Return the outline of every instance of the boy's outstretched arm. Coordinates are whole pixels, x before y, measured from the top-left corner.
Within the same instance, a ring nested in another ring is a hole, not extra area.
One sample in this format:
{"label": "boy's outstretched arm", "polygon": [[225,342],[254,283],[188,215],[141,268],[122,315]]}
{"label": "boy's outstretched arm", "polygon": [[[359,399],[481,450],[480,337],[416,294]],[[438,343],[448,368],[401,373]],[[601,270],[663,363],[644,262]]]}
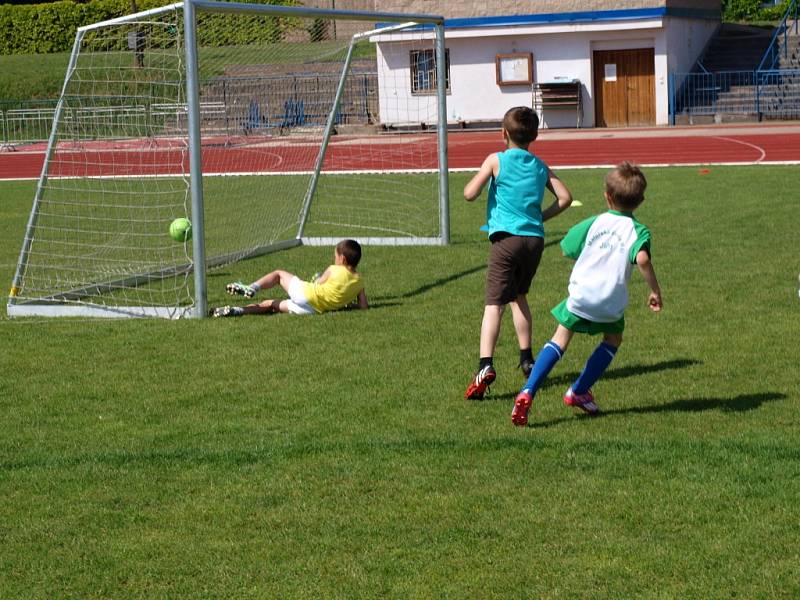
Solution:
{"label": "boy's outstretched arm", "polygon": [[659,312],[663,306],[660,287],[656,277],[649,253],[645,250],[640,250],[636,256],[636,263],[643,277],[651,290],[648,299],[648,304],[651,310],[655,312]]}
{"label": "boy's outstretched arm", "polygon": [[364,309],[368,309],[369,307],[366,295],[363,289],[359,293],[357,298],[358,304],[358,308],[363,310]]}
{"label": "boy's outstretched arm", "polygon": [[573,199],[571,193],[561,180],[548,168],[548,177],[547,188],[556,196],[556,200],[545,210],[542,213],[543,222],[548,220],[556,216],[567,209],[572,203]]}
{"label": "boy's outstretched arm", "polygon": [[477,174],[468,182],[464,189],[464,198],[468,201],[473,201],[480,195],[485,185],[493,175],[497,175],[499,168],[499,160],[496,154],[493,153],[485,159]]}

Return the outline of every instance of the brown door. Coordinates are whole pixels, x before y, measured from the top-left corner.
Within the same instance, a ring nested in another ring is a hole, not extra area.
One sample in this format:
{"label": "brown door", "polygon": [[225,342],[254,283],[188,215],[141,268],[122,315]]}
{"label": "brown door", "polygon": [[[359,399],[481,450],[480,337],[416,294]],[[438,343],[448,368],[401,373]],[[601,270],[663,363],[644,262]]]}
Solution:
{"label": "brown door", "polygon": [[595,123],[597,127],[615,127],[655,125],[655,95],[654,52],[652,48],[627,50],[597,51],[593,52],[593,76],[595,103]]}

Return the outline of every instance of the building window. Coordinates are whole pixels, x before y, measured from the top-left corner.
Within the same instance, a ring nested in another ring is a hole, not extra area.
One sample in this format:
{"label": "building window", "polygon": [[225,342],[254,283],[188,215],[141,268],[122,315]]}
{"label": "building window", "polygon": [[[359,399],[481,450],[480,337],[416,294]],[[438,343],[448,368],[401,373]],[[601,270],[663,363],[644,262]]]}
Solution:
{"label": "building window", "polygon": [[[411,77],[411,90],[412,94],[434,94],[436,91],[436,66],[435,51],[431,49],[429,50],[412,50],[410,53]],[[446,91],[450,92],[450,69],[449,50],[445,49]]]}

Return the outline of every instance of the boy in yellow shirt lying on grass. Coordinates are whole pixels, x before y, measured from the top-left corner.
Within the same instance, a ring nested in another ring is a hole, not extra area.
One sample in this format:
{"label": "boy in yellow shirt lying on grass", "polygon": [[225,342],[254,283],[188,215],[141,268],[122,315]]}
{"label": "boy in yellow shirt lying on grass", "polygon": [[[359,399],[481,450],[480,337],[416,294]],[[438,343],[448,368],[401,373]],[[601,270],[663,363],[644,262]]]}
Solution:
{"label": "boy in yellow shirt lying on grass", "polygon": [[239,282],[230,283],[225,288],[230,295],[240,295],[250,299],[260,291],[280,285],[290,298],[282,300],[271,299],[245,306],[225,306],[214,308],[211,313],[213,317],[231,317],[255,314],[288,313],[298,315],[307,315],[342,309],[357,301],[356,307],[360,309],[368,309],[368,304],[361,275],[355,270],[361,259],[361,246],[356,240],[347,239],[338,243],[334,251],[334,264],[329,266],[321,276],[310,282],[302,280],[294,274],[284,270],[275,270],[265,275],[250,285]]}

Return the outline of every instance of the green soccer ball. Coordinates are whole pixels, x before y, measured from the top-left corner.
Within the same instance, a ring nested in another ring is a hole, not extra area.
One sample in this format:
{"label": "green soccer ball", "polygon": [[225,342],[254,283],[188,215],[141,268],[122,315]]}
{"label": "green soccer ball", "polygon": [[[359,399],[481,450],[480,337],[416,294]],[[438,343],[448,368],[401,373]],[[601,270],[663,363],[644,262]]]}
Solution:
{"label": "green soccer ball", "polygon": [[177,218],[170,223],[169,232],[171,238],[177,242],[184,242],[190,240],[192,236],[192,231],[191,222],[186,218]]}

